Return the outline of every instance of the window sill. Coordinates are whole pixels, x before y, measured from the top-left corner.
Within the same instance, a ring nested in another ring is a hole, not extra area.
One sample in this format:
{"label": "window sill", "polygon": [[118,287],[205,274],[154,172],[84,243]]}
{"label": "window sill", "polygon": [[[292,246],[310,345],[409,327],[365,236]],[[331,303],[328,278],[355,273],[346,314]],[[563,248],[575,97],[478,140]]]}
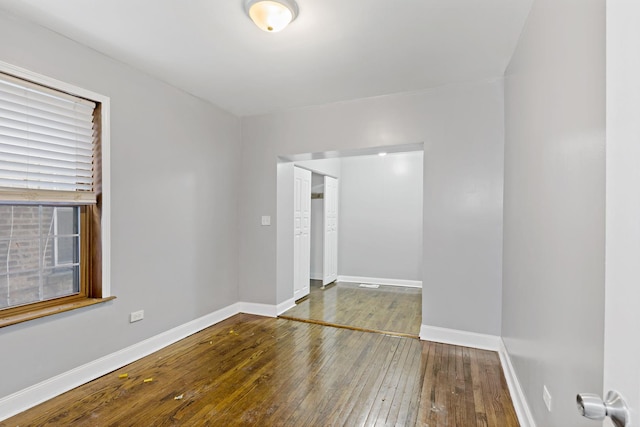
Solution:
{"label": "window sill", "polygon": [[113,300],[117,297],[114,296],[103,298],[86,298],[53,306],[27,311],[20,313],[13,314],[3,317],[0,311],[0,328],[31,320],[56,314],[69,311],[80,308],[98,304]]}

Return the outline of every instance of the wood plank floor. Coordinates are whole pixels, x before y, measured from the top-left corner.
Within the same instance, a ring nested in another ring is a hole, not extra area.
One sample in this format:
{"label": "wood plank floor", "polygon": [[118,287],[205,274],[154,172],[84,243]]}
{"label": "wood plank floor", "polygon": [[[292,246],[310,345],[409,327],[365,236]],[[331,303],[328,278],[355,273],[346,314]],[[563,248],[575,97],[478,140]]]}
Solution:
{"label": "wood plank floor", "polygon": [[123,368],[75,389],[3,422],[0,426],[322,426],[518,426],[497,353],[378,334],[355,331],[287,320],[240,314],[202,331]]}
{"label": "wood plank floor", "polygon": [[312,280],[309,298],[299,302],[296,306],[279,316],[286,319],[305,321],[327,325],[346,327],[362,330],[383,332],[393,334],[411,336],[417,338],[420,330],[422,311],[422,294],[421,289],[404,287],[388,286],[381,286],[377,289],[362,288],[356,283],[339,282],[321,290],[321,281]]}

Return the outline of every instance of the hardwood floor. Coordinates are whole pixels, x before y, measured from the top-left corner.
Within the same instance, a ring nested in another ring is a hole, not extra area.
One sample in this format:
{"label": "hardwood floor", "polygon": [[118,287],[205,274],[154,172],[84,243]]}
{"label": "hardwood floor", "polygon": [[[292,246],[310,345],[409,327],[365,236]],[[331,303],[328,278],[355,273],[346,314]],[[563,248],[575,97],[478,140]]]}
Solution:
{"label": "hardwood floor", "polygon": [[0,426],[303,426],[513,426],[518,424],[496,353],[379,334],[362,332],[293,321],[242,314],[235,316],[118,370],[64,394],[3,422]]}
{"label": "hardwood floor", "polygon": [[284,313],[280,317],[287,319],[304,321],[326,325],[352,328],[357,330],[382,332],[401,336],[418,337],[421,324],[422,294],[420,289],[404,287],[386,286],[381,286],[377,289],[362,288],[356,283],[339,282],[321,290],[321,281],[312,280],[311,291],[308,298],[300,302],[293,308]]}

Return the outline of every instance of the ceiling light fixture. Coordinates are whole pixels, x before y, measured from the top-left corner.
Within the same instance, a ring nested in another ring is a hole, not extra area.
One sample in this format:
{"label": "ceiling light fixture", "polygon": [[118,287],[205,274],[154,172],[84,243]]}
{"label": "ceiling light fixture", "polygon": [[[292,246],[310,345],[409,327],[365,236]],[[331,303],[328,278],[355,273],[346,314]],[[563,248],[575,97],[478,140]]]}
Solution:
{"label": "ceiling light fixture", "polygon": [[380,152],[379,151],[378,156],[383,157],[387,155],[387,152]]}
{"label": "ceiling light fixture", "polygon": [[279,32],[297,17],[298,13],[298,7],[294,0],[245,0],[245,11],[257,26],[264,31],[269,32]]}

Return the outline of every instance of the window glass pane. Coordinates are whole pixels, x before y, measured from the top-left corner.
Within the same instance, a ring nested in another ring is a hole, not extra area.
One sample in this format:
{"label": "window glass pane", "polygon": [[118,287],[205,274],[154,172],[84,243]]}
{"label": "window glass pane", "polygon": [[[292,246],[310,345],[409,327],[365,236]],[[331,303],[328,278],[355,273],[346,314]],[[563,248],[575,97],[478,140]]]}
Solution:
{"label": "window glass pane", "polygon": [[79,261],[77,255],[79,244],[79,236],[65,236],[63,237],[56,237],[52,238],[53,242],[55,245],[54,257],[47,256],[45,252],[44,263],[44,268],[47,268],[57,266],[64,266],[76,263]]}
{"label": "window glass pane", "polygon": [[14,237],[6,240],[5,252],[0,255],[0,263],[4,263],[8,268],[9,273],[21,273],[29,271],[38,271],[40,267],[40,261],[39,257],[40,251],[40,238],[18,238]]}
{"label": "window glass pane", "polygon": [[[7,266],[8,268],[6,257],[9,245],[9,241],[7,240],[0,239],[0,275],[6,275],[8,271]],[[2,295],[1,291],[2,287],[2,282],[0,282],[0,299]]]}
{"label": "window glass pane", "polygon": [[9,275],[7,279],[8,291],[8,302],[10,306],[23,305],[41,300],[40,287],[39,283],[40,279],[39,271],[25,271]]}
{"label": "window glass pane", "polygon": [[44,288],[44,294],[43,296],[45,300],[73,294],[79,292],[79,287],[76,278],[77,274],[76,273],[78,267],[69,267],[65,268],[57,268],[49,270],[45,270],[43,273]]}
{"label": "window glass pane", "polygon": [[[47,241],[51,240],[53,244],[53,258],[49,258],[45,250],[45,261],[51,259],[54,266],[62,266],[77,263],[79,259],[78,255],[79,245],[78,222],[79,208],[75,207],[56,207],[53,213],[53,222],[54,226],[53,233],[49,233],[47,237]],[[51,266],[51,263],[45,262],[45,268]]]}
{"label": "window glass pane", "polygon": [[49,235],[54,234],[55,230],[55,220],[54,216],[56,208],[49,206],[40,206],[41,210],[39,214],[41,215],[41,227],[39,233],[42,234]]}
{"label": "window glass pane", "polygon": [[57,226],[56,235],[71,235],[75,233],[74,228],[74,208],[68,207],[63,208],[61,207],[56,208],[57,222]]}
{"label": "window glass pane", "polygon": [[7,275],[5,274],[0,274],[0,309],[6,308],[9,307],[9,297],[7,281]]}
{"label": "window glass pane", "polygon": [[40,233],[40,221],[39,223],[40,210],[40,206],[22,206],[0,205],[0,239],[12,237],[37,237]]}
{"label": "window glass pane", "polygon": [[0,205],[0,309],[42,301],[79,292],[79,207],[71,207]]}

